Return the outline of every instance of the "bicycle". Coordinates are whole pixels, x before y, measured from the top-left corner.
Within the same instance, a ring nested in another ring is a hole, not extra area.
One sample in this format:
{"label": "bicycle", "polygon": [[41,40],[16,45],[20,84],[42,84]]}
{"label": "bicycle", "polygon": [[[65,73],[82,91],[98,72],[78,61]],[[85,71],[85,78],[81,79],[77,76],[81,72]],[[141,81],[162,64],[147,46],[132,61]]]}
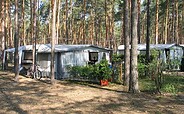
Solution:
{"label": "bicycle", "polygon": [[32,66],[28,68],[27,73],[28,76],[32,76],[31,77],[36,79],[39,80],[42,78],[42,72],[39,65],[36,64],[35,67],[36,70],[34,72],[34,68],[33,64]]}

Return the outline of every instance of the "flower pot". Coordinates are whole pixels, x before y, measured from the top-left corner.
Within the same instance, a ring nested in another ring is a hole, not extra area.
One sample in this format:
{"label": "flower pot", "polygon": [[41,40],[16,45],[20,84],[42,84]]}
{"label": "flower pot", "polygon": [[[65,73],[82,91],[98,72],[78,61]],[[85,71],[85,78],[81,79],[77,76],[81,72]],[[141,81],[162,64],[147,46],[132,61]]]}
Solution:
{"label": "flower pot", "polygon": [[108,84],[108,80],[100,80],[100,85],[103,86],[107,86]]}

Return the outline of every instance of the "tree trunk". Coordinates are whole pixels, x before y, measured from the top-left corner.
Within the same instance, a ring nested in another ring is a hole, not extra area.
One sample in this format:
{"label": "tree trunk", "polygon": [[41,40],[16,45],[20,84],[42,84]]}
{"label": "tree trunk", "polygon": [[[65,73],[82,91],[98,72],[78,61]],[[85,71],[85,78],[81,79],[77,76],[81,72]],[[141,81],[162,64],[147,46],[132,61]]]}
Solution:
{"label": "tree trunk", "polygon": [[31,37],[29,44],[33,44],[33,27],[34,29],[33,24],[33,0],[30,0],[30,11],[31,9],[30,13],[31,11],[30,24],[31,22],[30,29],[30,39]]}
{"label": "tree trunk", "polygon": [[[34,72],[36,72],[36,40],[37,26],[37,17],[36,13],[37,9],[37,0],[34,0],[33,3],[33,41],[32,39],[33,43],[32,45],[34,46],[32,47],[33,49],[32,53],[33,51],[32,55],[33,53],[33,66],[34,70],[33,68]],[[35,76],[35,73],[34,74]]]}
{"label": "tree trunk", "polygon": [[[184,44],[184,40],[182,39],[184,39],[184,35],[183,32],[184,34],[184,29],[182,29],[183,28],[183,24],[181,24],[181,39],[179,40],[181,40],[181,44]],[[183,2],[182,15],[181,19],[181,23],[184,23],[184,0]]]}
{"label": "tree trunk", "polygon": [[149,15],[150,11],[149,12],[150,8],[150,0],[147,0],[147,30],[146,43],[146,62],[148,63],[150,59],[150,13]]}
{"label": "tree trunk", "polygon": [[115,7],[115,0],[113,0],[112,3],[113,4],[112,7],[112,13],[111,26],[111,33],[112,31],[111,36],[112,41],[111,39],[112,43],[112,44],[111,48],[115,50],[116,53],[117,49],[117,45],[116,38],[114,33],[115,23],[114,24],[115,16],[115,11],[114,13]]}
{"label": "tree trunk", "polygon": [[7,43],[8,41],[8,27],[9,29],[8,22],[9,22],[8,17],[8,4],[9,0],[6,0],[5,5],[5,22],[4,31],[4,35],[5,49],[6,49],[8,45]]}
{"label": "tree trunk", "polygon": [[39,33],[40,29],[40,15],[39,11],[40,13],[39,8],[40,4],[40,0],[37,0],[36,8],[37,6],[36,13],[36,40],[37,38],[36,44],[39,44],[40,42],[40,31]]}
{"label": "tree trunk", "polygon": [[74,31],[73,33],[74,29],[74,28],[73,24],[74,22],[73,15],[73,4],[72,0],[69,1],[70,5],[70,9],[71,15],[70,13],[70,17],[69,21],[70,19],[69,24],[70,29],[68,30],[70,30],[69,33],[71,40],[71,44],[73,42],[74,36]]}
{"label": "tree trunk", "polygon": [[178,45],[179,41],[178,30],[178,0],[174,0],[174,2],[175,6],[174,4],[175,10],[175,20],[174,25],[175,31],[174,29],[175,32],[174,33],[175,41]]}
{"label": "tree trunk", "polygon": [[86,44],[86,37],[85,30],[86,32],[85,28],[86,24],[85,23],[86,9],[86,0],[83,0],[83,16],[82,25],[82,29],[83,31],[82,32],[83,44]]}
{"label": "tree trunk", "polygon": [[18,53],[19,43],[19,21],[18,6],[18,0],[15,0],[15,37],[14,38],[15,46],[14,61],[15,76],[15,81],[18,82],[19,82],[19,57]]}
{"label": "tree trunk", "polygon": [[26,45],[25,32],[25,2],[26,1],[22,0],[22,33],[23,45]]}
{"label": "tree trunk", "polygon": [[94,7],[95,11],[94,22],[95,36],[95,44],[98,45],[99,45],[99,40],[98,36],[99,30],[98,32],[99,28],[98,29],[99,20],[97,14],[97,9],[96,4],[97,6],[97,0],[95,0]]}
{"label": "tree trunk", "polygon": [[56,39],[55,44],[58,44],[59,38],[59,34],[60,20],[60,0],[57,0],[57,6],[58,4],[57,9],[57,18],[56,31],[56,38],[55,41]]}
{"label": "tree trunk", "polygon": [[55,66],[54,68],[55,64],[54,66],[55,52],[55,44],[56,30],[56,25],[55,27],[56,21],[55,23],[56,19],[56,0],[52,0],[52,7],[53,5],[52,10],[52,36],[51,51],[51,84],[55,84],[55,76],[54,78],[55,74]]}
{"label": "tree trunk", "polygon": [[65,3],[65,8],[66,12],[65,10],[66,18],[65,22],[66,30],[66,43],[69,44],[69,40],[68,29],[68,0],[66,0]]}
{"label": "tree trunk", "polygon": [[156,0],[156,6],[155,19],[155,44],[158,44],[158,23],[159,25],[158,20],[158,15],[159,11],[158,13],[159,9],[159,0]]}
{"label": "tree trunk", "polygon": [[146,42],[145,37],[145,29],[146,17],[146,13],[144,13],[142,21],[142,25],[141,23],[142,27],[142,28],[141,32],[142,30],[141,41],[139,42],[144,43]]}
{"label": "tree trunk", "polygon": [[8,3],[6,4],[8,5],[7,8],[8,24],[8,29],[7,27],[8,33],[8,38],[10,38],[6,40],[8,40],[7,43],[8,41],[8,45],[11,49],[13,46],[13,41],[14,43],[13,38],[13,31],[12,26],[11,15],[10,11],[11,13],[10,4],[10,0],[7,0]]}
{"label": "tree trunk", "polygon": [[140,27],[141,29],[140,20],[141,15],[140,6],[141,8],[140,0],[137,0],[138,4],[137,2],[138,6],[138,26],[137,30],[139,31],[137,31],[138,37],[138,44],[142,43],[141,42],[141,38],[140,36],[141,32],[140,34],[141,30]]}
{"label": "tree trunk", "polygon": [[130,35],[129,33],[130,29],[129,25],[130,21],[129,22],[130,18],[129,9],[129,4],[127,0],[123,0],[125,1],[124,6],[125,4],[124,9],[124,22],[123,26],[124,25],[123,27],[124,31],[123,29],[124,33],[124,39],[125,51],[124,53],[125,57],[124,70],[125,68],[124,73],[124,79],[123,81],[124,85],[128,86],[129,84],[130,68],[130,51],[129,47],[130,43],[130,38],[129,34]]}
{"label": "tree trunk", "polygon": [[105,36],[106,34],[104,42],[104,47],[107,47],[107,43],[105,42],[108,42],[108,20],[107,16],[108,18],[107,9],[107,0],[105,0],[105,30],[106,28]]}
{"label": "tree trunk", "polygon": [[131,58],[130,62],[131,66],[130,75],[130,80],[129,91],[133,93],[135,93],[139,92],[138,80],[137,61],[137,42],[138,44],[137,40],[138,42],[137,29],[137,23],[138,19],[137,10],[137,0],[132,0],[131,5],[131,56],[130,54]]}
{"label": "tree trunk", "polygon": [[48,27],[48,41],[47,41],[48,43],[51,39],[50,35],[51,37],[51,28],[52,30],[51,25],[51,17],[52,13],[51,15],[52,9],[52,0],[49,1],[50,3],[49,15],[48,19],[49,17],[48,22],[49,20]]}
{"label": "tree trunk", "polygon": [[165,26],[164,33],[164,44],[167,44],[168,34],[168,22],[169,8],[169,0],[166,0],[166,10],[165,19],[165,23],[164,28]]}
{"label": "tree trunk", "polygon": [[[1,21],[0,19],[1,23],[1,32],[0,30],[1,43],[2,55],[0,56],[4,57],[4,51],[6,48],[6,38],[5,29],[6,29],[5,25],[6,21],[5,12],[5,1],[3,1],[5,0],[1,1]],[[2,60],[2,69],[6,70],[4,69],[6,69],[5,66],[5,62],[4,64]]]}
{"label": "tree trunk", "polygon": [[175,34],[175,0],[173,0],[172,3],[172,29],[171,33],[172,35],[170,36],[173,36],[169,39],[171,39],[171,43],[174,43],[176,41]]}

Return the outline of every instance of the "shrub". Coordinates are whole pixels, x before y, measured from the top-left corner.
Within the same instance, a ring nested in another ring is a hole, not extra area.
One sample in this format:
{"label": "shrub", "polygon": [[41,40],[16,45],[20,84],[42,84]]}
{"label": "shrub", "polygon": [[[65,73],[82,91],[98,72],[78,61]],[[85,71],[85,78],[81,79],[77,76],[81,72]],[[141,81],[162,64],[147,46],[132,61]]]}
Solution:
{"label": "shrub", "polygon": [[107,60],[101,60],[100,63],[95,64],[95,65],[79,66],[68,67],[69,72],[72,77],[81,78],[89,79],[94,80],[99,79],[97,80],[105,79],[109,79],[111,76],[112,72],[111,68],[110,68]]}
{"label": "shrub", "polygon": [[98,75],[98,79],[100,80],[103,79],[101,80],[106,79],[107,79],[111,78],[112,72],[111,68],[110,68],[107,60],[103,59],[104,60],[101,60],[99,64],[96,65],[100,68],[98,70],[100,71],[97,71]]}
{"label": "shrub", "polygon": [[165,93],[166,92],[176,94],[178,91],[174,84],[169,83],[165,85],[162,89]]}

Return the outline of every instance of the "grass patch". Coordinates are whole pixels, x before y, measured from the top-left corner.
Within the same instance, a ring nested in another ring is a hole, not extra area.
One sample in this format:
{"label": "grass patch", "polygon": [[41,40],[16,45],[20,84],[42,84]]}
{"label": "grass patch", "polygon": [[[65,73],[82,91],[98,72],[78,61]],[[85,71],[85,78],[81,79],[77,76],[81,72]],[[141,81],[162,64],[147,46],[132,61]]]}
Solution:
{"label": "grass patch", "polygon": [[[172,93],[175,94],[179,92],[184,92],[184,76],[173,76],[175,75],[171,76],[165,75],[164,78],[164,83],[162,84],[161,91],[162,92]],[[144,78],[146,79],[139,79],[139,86],[141,91],[151,91],[155,90],[155,82],[152,80],[148,78]]]}
{"label": "grass patch", "polygon": [[145,91],[147,92],[148,91],[153,91],[155,89],[155,85],[154,81],[153,81],[149,78],[142,78],[140,79],[139,80],[139,85],[140,91],[146,92]]}
{"label": "grass patch", "polygon": [[166,75],[165,78],[164,82],[162,86],[161,91],[166,92],[173,93],[184,92],[184,76],[170,76]]}

